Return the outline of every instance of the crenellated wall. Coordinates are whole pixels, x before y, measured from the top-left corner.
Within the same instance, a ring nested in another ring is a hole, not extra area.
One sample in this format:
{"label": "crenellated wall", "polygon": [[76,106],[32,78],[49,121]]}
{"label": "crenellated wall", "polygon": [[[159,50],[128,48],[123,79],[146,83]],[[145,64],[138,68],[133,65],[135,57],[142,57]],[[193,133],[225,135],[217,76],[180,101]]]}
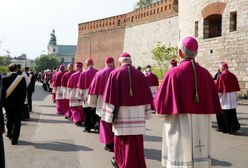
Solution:
{"label": "crenellated wall", "polygon": [[[83,23],[80,23],[78,29],[78,37],[77,52],[75,61],[85,61],[89,57],[90,53],[90,44],[91,46],[91,55],[95,62],[95,66],[98,68],[102,68],[104,65],[104,59],[106,55],[111,55],[116,59],[116,63],[118,64],[117,60],[119,55],[122,51],[126,49],[132,53],[135,47],[140,40],[144,41],[149,39],[149,34],[153,32],[157,31],[156,37],[161,37],[147,43],[151,44],[157,41],[166,41],[166,40],[160,38],[166,38],[166,36],[162,36],[159,35],[159,32],[163,32],[166,35],[166,31],[163,29],[168,29],[171,33],[175,28],[176,33],[172,33],[176,40],[178,40],[177,34],[177,27],[178,27],[176,19],[170,19],[173,18],[177,18],[177,6],[174,0],[163,0],[159,2],[143,8],[140,8],[126,14],[111,17]],[[146,27],[146,32],[150,32],[145,36],[147,37],[142,39],[142,31],[138,30],[140,25],[141,28]],[[131,34],[128,32],[134,30],[136,37],[132,40],[129,38]],[[145,51],[149,50],[150,45],[145,45],[146,49],[143,47]],[[147,59],[147,63],[152,61],[150,54]],[[139,52],[138,56],[135,52],[136,58],[141,55]],[[127,43],[128,41],[128,46],[132,46],[133,48],[127,47]],[[167,41],[168,41],[173,38],[169,37]],[[126,47],[124,49],[124,42]],[[160,26],[159,28],[156,26]]]}
{"label": "crenellated wall", "polygon": [[161,0],[161,1],[145,7],[141,8],[139,8],[133,11],[126,14],[111,17],[97,20],[83,23],[80,23],[78,29],[79,27],[79,35],[82,35],[90,33],[95,32],[110,30],[121,28],[123,28],[127,26],[131,26],[144,23],[162,19],[169,17],[171,17],[177,15],[176,9],[174,9],[178,7],[174,4],[174,0]]}

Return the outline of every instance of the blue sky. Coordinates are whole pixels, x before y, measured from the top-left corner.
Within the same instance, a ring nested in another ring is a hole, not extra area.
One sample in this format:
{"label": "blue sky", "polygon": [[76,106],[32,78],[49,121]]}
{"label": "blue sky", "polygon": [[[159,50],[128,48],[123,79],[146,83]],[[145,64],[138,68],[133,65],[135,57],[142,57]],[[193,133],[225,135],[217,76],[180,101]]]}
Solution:
{"label": "blue sky", "polygon": [[125,13],[133,10],[133,8],[137,0],[0,0],[0,22],[1,20],[0,29],[0,55],[6,54],[5,50],[9,50],[11,56],[18,56],[24,53],[26,53],[29,58],[34,58],[40,55],[43,51],[47,52],[47,44],[50,38],[50,34],[53,28],[56,30],[57,42],[59,44],[77,44],[78,24],[83,22]]}

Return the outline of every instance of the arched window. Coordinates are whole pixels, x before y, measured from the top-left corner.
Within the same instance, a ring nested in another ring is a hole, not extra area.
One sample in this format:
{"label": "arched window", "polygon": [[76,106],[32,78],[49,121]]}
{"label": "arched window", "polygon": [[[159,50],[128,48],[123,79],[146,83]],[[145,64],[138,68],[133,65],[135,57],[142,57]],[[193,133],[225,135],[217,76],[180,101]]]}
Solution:
{"label": "arched window", "polygon": [[207,38],[211,38],[221,36],[222,32],[222,15],[216,14],[214,14],[209,16],[204,19],[204,36],[205,40]]}

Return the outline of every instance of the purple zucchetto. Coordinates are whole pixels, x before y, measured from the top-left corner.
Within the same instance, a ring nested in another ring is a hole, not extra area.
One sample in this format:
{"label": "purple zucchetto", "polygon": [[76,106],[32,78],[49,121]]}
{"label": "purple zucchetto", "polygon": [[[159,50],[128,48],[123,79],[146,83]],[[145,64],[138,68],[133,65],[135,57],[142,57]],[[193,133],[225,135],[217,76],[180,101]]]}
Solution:
{"label": "purple zucchetto", "polygon": [[83,67],[83,63],[81,62],[76,62],[76,67],[81,68]]}
{"label": "purple zucchetto", "polygon": [[131,57],[129,53],[125,52],[124,52],[120,54],[119,58],[119,62],[123,62],[125,60],[131,60]]}
{"label": "purple zucchetto", "polygon": [[94,61],[90,58],[86,60],[86,64],[91,65],[95,64],[94,63]]}
{"label": "purple zucchetto", "polygon": [[105,62],[106,64],[113,63],[114,62],[114,58],[110,56],[109,56],[105,58]]}
{"label": "purple zucchetto", "polygon": [[182,52],[184,54],[184,58],[195,58],[198,52],[198,44],[197,40],[193,37],[187,37],[183,39],[182,39],[179,44],[179,48]]}

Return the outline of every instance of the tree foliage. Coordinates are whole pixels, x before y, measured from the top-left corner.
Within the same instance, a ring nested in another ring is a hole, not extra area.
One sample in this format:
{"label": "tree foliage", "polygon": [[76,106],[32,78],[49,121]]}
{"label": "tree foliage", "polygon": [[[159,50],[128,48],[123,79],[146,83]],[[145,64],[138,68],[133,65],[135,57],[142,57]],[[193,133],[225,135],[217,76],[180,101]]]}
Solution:
{"label": "tree foliage", "polygon": [[8,65],[11,63],[11,59],[13,59],[9,56],[0,56],[0,66],[1,66],[5,65],[3,66]]}
{"label": "tree foliage", "polygon": [[3,73],[4,74],[8,72],[8,66],[11,62],[11,59],[13,59],[9,56],[0,56],[0,73]]}
{"label": "tree foliage", "polygon": [[55,55],[42,55],[38,57],[35,60],[35,65],[36,63],[35,70],[38,72],[40,72],[46,69],[53,69],[59,65],[59,62]]}
{"label": "tree foliage", "polygon": [[134,9],[135,7],[135,9],[144,7],[152,4],[153,2],[154,4],[154,0],[138,0],[137,4],[136,2]]}
{"label": "tree foliage", "polygon": [[155,46],[153,47],[151,51],[152,55],[152,57],[157,63],[159,67],[163,69],[167,69],[169,64],[169,61],[173,59],[176,59],[177,57],[177,49],[176,47],[166,46],[167,45],[160,43],[162,42],[157,42]]}

